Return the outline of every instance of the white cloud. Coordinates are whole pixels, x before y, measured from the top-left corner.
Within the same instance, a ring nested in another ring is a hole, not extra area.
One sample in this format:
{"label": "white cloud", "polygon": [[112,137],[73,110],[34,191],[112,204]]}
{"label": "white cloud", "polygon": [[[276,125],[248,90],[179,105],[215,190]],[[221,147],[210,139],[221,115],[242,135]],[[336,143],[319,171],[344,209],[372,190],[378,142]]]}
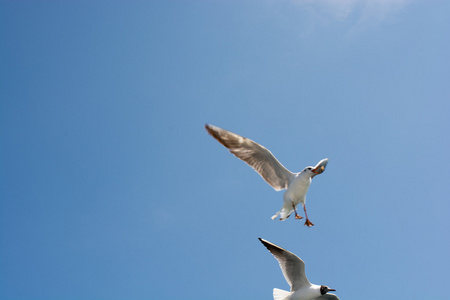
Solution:
{"label": "white cloud", "polygon": [[291,0],[297,7],[303,10],[307,10],[311,13],[323,24],[328,24],[338,22],[350,24],[350,31],[358,31],[370,27],[375,27],[386,21],[390,21],[394,17],[406,6],[414,0]]}

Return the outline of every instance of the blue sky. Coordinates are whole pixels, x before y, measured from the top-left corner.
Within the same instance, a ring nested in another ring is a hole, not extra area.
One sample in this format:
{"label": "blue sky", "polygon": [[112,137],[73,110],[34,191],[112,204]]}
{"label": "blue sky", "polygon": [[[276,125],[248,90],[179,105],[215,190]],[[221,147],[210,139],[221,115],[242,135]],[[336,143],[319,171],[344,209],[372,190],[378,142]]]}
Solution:
{"label": "blue sky", "polygon": [[[449,143],[450,79],[450,4],[446,1],[330,1],[263,1],[0,1],[0,297],[4,299],[272,299],[272,288],[289,289],[273,256],[256,240],[259,236],[292,251],[305,260],[309,281],[334,287],[341,299],[445,299],[448,295],[448,272],[450,265]],[[308,214],[315,226],[308,229],[292,217],[284,222],[269,219],[282,206],[282,192],[276,192],[253,171],[208,135],[202,126],[209,122],[255,140],[269,149],[289,170],[297,172],[327,156],[330,160],[326,171],[314,179],[307,197]]]}

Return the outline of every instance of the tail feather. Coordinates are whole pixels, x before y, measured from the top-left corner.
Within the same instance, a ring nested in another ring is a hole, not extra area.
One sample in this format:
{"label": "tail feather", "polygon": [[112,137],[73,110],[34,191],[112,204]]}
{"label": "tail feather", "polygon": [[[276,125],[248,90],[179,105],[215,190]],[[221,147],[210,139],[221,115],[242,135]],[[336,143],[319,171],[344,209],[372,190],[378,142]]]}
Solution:
{"label": "tail feather", "polygon": [[291,293],[287,291],[275,288],[273,290],[273,296],[274,300],[282,300],[289,296]]}
{"label": "tail feather", "polygon": [[280,221],[283,221],[289,217],[294,211],[293,209],[288,209],[282,208],[281,210],[276,213],[276,214],[271,217],[273,219],[271,220],[275,220],[279,215],[280,217]]}
{"label": "tail feather", "polygon": [[275,220],[278,216],[280,213],[280,211],[278,212],[270,218],[272,218],[272,220]]}
{"label": "tail feather", "polygon": [[291,209],[287,209],[283,208],[280,212],[280,220],[284,220],[288,218],[292,213],[295,210]]}

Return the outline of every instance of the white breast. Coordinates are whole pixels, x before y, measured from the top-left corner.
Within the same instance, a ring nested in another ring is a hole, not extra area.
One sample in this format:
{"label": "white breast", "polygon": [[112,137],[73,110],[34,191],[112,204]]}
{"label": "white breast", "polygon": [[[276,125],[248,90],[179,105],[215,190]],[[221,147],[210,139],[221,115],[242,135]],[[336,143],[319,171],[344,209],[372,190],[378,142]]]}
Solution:
{"label": "white breast", "polygon": [[299,173],[293,180],[290,184],[286,192],[285,193],[285,197],[294,200],[295,203],[304,202],[305,197],[311,183],[311,178],[308,176],[302,176],[302,173]]}
{"label": "white breast", "polygon": [[320,286],[312,284],[312,285],[296,291],[292,294],[290,295],[289,299],[292,300],[311,300],[320,296],[321,295],[320,290]]}

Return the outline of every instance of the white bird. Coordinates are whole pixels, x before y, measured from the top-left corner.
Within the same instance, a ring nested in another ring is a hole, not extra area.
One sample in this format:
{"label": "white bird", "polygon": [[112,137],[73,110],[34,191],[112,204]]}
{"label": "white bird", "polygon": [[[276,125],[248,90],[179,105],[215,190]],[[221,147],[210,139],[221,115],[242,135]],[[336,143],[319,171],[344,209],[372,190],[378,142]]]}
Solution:
{"label": "white bird", "polygon": [[259,239],[263,244],[272,254],[277,260],[284,276],[291,288],[290,292],[280,289],[274,288],[273,293],[274,300],[317,300],[321,299],[336,300],[340,300],[335,294],[326,294],[330,291],[335,291],[335,289],[331,289],[324,285],[316,285],[309,282],[305,274],[305,265],[302,259],[301,259],[294,254],[282,248],[263,239],[259,238]]}
{"label": "white bird", "polygon": [[205,128],[209,134],[219,141],[223,145],[234,155],[245,162],[261,175],[263,179],[277,191],[287,189],[283,197],[284,203],[281,209],[272,218],[274,221],[280,214],[280,220],[286,220],[294,211],[296,220],[304,218],[297,214],[296,208],[299,203],[302,203],[306,218],[305,225],[309,227],[314,225],[308,218],[305,205],[306,201],[306,194],[311,183],[312,178],[317,175],[323,173],[328,162],[327,158],[322,160],[314,167],[308,166],[298,173],[292,173],[279,162],[268,149],[249,139],[234,133],[206,123]]}

